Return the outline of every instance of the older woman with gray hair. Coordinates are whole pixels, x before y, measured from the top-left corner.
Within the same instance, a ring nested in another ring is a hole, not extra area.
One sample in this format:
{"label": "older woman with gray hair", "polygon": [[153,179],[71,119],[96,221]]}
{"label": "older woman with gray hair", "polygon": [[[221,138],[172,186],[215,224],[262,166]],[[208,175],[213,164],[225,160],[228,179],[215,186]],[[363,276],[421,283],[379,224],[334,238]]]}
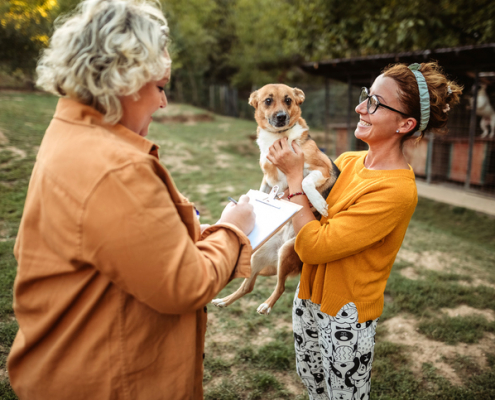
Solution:
{"label": "older woman with gray hair", "polygon": [[228,204],[218,224],[210,227],[200,226],[194,205],[178,192],[169,174],[159,161],[157,146],[145,138],[153,113],[167,104],[164,87],[170,78],[171,61],[166,48],[168,36],[167,22],[157,4],[138,0],[84,0],[71,16],[59,20],[49,46],[41,57],[37,70],[39,86],[62,97],[41,144],[29,187],[23,215],[14,251],[19,266],[14,291],[14,310],[20,327],[7,361],[11,385],[20,399],[199,399],[203,397],[202,386],[206,305],[232,278],[249,275],[251,249],[247,236],[254,224],[254,215],[246,197],[242,197],[237,205]]}

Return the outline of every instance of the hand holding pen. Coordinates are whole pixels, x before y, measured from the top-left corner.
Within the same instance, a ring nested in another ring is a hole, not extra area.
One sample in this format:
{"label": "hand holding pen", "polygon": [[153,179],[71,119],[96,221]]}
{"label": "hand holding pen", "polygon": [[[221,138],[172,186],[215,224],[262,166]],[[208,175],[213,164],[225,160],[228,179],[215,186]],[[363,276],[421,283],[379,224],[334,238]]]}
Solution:
{"label": "hand holding pen", "polygon": [[249,197],[245,195],[242,195],[238,202],[233,198],[229,198],[229,202],[223,211],[219,223],[230,223],[236,226],[240,229],[247,235],[251,232],[254,226],[255,220],[255,215],[253,211],[253,206],[249,202]]}

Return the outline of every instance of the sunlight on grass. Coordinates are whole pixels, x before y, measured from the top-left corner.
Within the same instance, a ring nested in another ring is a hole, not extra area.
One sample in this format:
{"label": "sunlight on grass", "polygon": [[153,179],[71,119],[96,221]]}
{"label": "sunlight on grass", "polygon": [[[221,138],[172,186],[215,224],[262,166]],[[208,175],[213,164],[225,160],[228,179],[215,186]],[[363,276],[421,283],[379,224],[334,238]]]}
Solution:
{"label": "sunlight on grass", "polygon": [[[495,324],[479,315],[451,317],[441,314],[441,309],[467,306],[480,310],[495,310],[495,219],[479,214],[421,198],[403,243],[404,257],[397,260],[387,285],[385,308],[378,327],[372,378],[372,399],[495,399],[495,353],[487,351],[483,365],[468,355],[447,358],[443,361],[453,367],[463,384],[455,387],[431,362],[423,363],[419,372],[413,372],[411,360],[415,358],[415,350],[387,340],[386,320],[405,314],[415,321],[418,332],[439,343],[474,343],[494,336]],[[253,291],[227,308],[220,309],[208,304],[209,319],[206,336],[204,385],[206,399],[285,399],[302,400],[309,399],[295,371],[295,359],[291,323],[291,307],[299,277],[287,279],[285,292],[268,317],[257,314],[256,308],[269,297],[277,283],[275,277],[259,277]],[[200,209],[202,223],[213,223],[218,220],[229,196],[236,198],[251,189],[259,188],[262,175],[258,163],[259,151],[253,139],[257,128],[254,120],[241,120],[215,115],[208,121],[195,121],[189,118],[186,123],[152,123],[149,138],[160,146],[161,161],[170,171],[180,191]],[[16,269],[16,262],[12,253],[31,172],[39,145],[53,114],[57,101],[55,97],[43,94],[0,93],[0,301],[0,377],[5,375],[5,361],[17,327],[12,310],[12,290]],[[175,116],[182,112],[194,117],[206,112],[187,106],[178,105],[169,113]],[[0,399],[15,399],[7,380],[0,378]],[[242,282],[237,278],[221,291],[219,298],[233,293]],[[404,276],[404,271],[414,272],[414,278]],[[430,265],[435,259],[439,265]]]}

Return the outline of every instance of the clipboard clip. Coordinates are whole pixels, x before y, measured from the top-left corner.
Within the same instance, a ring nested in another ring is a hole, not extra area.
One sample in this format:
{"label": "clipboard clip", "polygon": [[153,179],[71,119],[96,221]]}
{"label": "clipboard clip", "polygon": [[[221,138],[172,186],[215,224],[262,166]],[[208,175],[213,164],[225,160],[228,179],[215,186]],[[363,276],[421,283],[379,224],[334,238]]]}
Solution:
{"label": "clipboard clip", "polygon": [[[282,207],[275,202],[280,197],[278,193],[279,188],[276,184],[265,199],[255,199],[258,201],[265,204],[276,208],[279,209]],[[280,194],[283,195],[283,193]]]}

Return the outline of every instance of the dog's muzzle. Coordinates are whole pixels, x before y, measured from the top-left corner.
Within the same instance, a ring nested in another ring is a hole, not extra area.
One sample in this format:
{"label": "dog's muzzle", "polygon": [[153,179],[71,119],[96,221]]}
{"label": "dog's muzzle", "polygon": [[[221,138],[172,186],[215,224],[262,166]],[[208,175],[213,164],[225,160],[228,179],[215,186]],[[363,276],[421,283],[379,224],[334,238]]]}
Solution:
{"label": "dog's muzzle", "polygon": [[272,115],[270,119],[269,118],[269,123],[273,126],[279,128],[284,127],[289,124],[290,120],[290,119],[289,115],[285,112],[279,112],[277,113]]}

